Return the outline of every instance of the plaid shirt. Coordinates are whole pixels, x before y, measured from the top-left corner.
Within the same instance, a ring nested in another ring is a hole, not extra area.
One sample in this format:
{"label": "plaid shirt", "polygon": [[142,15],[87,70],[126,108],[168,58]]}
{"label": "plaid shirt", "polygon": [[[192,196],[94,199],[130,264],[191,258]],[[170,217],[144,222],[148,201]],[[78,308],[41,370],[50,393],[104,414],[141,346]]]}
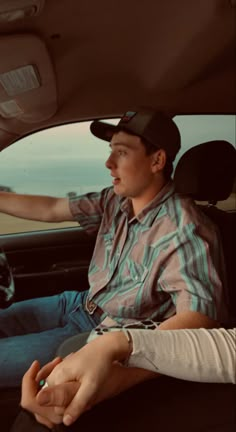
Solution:
{"label": "plaid shirt", "polygon": [[114,193],[113,188],[107,188],[98,193],[92,193],[72,198],[70,202],[71,211],[74,217],[86,231],[98,234],[93,255],[89,269],[89,299],[93,300],[104,312],[102,319],[109,317],[119,324],[127,324],[137,320],[150,319],[161,322],[179,312],[188,311],[198,311],[214,319],[223,320],[225,310],[223,296],[224,274],[224,266],[217,229],[212,223],[198,208],[190,198],[181,196],[174,192],[173,182],[169,182],[156,196],[136,217],[132,217],[131,201],[127,198],[121,198]]}

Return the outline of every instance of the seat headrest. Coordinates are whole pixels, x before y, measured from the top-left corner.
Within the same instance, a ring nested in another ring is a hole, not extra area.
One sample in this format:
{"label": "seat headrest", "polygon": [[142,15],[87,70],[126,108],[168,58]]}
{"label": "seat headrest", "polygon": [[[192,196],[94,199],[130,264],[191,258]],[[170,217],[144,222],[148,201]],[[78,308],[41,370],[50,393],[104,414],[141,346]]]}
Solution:
{"label": "seat headrest", "polygon": [[214,202],[227,199],[232,192],[236,171],[236,151],[232,144],[226,141],[220,140],[215,141],[211,141],[200,144],[191,148],[182,156],[177,165],[174,175],[174,180],[177,192],[183,194],[190,195],[193,199],[201,201],[210,201]]}

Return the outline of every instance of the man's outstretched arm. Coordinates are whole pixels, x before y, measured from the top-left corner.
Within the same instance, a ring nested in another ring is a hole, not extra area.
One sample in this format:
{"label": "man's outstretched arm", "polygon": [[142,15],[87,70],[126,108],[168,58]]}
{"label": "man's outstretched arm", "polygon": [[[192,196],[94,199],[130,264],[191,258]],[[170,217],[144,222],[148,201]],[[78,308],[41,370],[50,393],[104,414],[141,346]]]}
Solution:
{"label": "man's outstretched arm", "polygon": [[0,192],[0,212],[8,214],[14,216],[27,219],[48,222],[57,222],[74,220],[69,207],[69,202],[68,198],[59,198],[46,196],[34,195],[24,195],[6,192]]}

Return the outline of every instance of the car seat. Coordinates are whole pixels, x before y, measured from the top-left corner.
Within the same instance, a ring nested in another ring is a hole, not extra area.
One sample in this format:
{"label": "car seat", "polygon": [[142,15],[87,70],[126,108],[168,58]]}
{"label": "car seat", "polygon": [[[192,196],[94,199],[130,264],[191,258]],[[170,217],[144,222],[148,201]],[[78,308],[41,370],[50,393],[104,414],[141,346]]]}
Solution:
{"label": "car seat", "polygon": [[200,204],[201,209],[217,226],[220,233],[225,261],[227,280],[227,290],[228,306],[230,318],[226,326],[236,326],[236,268],[235,264],[236,248],[236,201],[234,211],[229,212],[220,209],[216,207],[217,202],[225,200],[229,197],[233,189],[236,173],[236,149],[227,141],[211,141],[200,144],[188,150],[181,158],[175,170],[174,179],[177,191],[182,194],[187,195],[200,202],[207,201],[205,205]]}

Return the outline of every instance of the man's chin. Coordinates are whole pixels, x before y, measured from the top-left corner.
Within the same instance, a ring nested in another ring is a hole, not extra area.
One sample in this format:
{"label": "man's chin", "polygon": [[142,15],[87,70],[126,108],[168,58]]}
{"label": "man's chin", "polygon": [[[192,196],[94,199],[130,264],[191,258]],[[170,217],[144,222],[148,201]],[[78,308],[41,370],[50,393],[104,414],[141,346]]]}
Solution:
{"label": "man's chin", "polygon": [[121,187],[118,186],[120,185],[113,185],[113,189],[115,194],[121,197],[125,197],[127,196],[125,192],[124,191]]}

